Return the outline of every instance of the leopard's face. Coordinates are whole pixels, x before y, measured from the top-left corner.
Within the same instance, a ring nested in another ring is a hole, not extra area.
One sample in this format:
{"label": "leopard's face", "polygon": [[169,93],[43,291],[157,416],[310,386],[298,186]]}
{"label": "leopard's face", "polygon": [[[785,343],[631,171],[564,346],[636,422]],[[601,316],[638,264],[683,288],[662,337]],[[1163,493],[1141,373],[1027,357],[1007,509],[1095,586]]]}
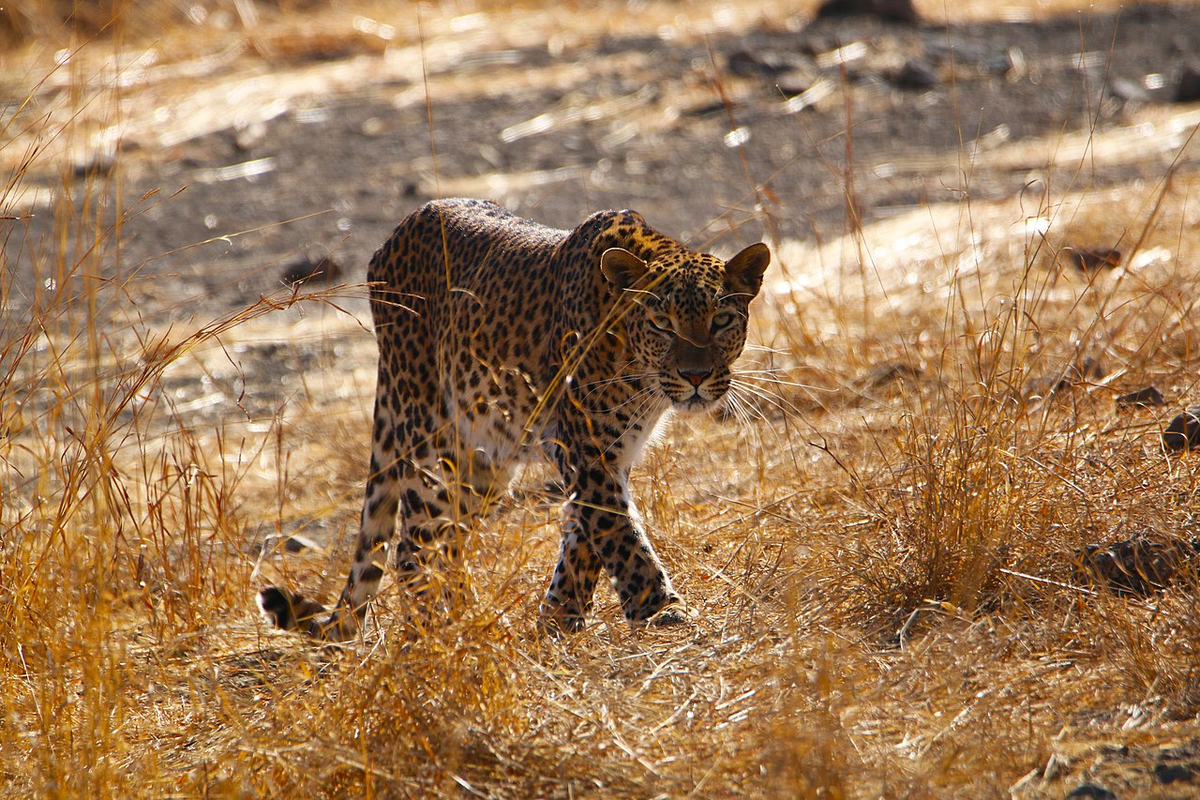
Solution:
{"label": "leopard's face", "polygon": [[639,376],[678,410],[702,410],[712,407],[728,393],[732,377],[732,363],[741,355],[746,339],[749,303],[758,291],[770,255],[764,245],[754,245],[726,263],[710,255],[674,254],[645,263],[625,251],[608,251],[605,255],[605,275],[623,290],[631,302],[623,318],[624,333],[633,362],[629,371]]}

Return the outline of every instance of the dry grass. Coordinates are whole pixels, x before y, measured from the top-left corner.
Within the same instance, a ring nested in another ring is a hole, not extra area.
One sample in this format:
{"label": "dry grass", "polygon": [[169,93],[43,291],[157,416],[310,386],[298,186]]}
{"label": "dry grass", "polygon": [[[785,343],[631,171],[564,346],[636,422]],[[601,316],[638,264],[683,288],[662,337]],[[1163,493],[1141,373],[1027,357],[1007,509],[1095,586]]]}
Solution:
{"label": "dry grass", "polygon": [[[1153,185],[1090,194],[1032,195],[1005,203],[925,207],[821,247],[789,242],[778,248],[775,282],[760,300],[742,418],[680,420],[637,473],[635,490],[664,560],[703,617],[694,629],[631,634],[610,594],[601,593],[595,625],[562,642],[534,635],[536,608],[555,552],[556,510],[538,501],[538,476],[528,475],[508,510],[478,531],[470,563],[475,601],[415,647],[398,639],[386,590],[366,642],[327,652],[265,630],[252,607],[253,592],[268,576],[333,597],[343,577],[365,463],[373,350],[361,320],[338,309],[355,287],[281,296],[188,329],[135,302],[148,292],[135,273],[119,273],[121,229],[95,206],[54,200],[58,236],[21,260],[37,266],[27,282],[6,252],[0,303],[0,783],[11,796],[714,796],[933,797],[1059,796],[1090,774],[1116,790],[1159,791],[1151,767],[1172,746],[1196,759],[1200,686],[1194,574],[1160,595],[1134,600],[1075,585],[1074,549],[1131,535],[1200,536],[1200,461],[1162,452],[1157,432],[1178,406],[1197,397],[1200,371],[1200,218],[1197,175],[1176,173]],[[91,116],[121,88],[83,90],[75,73],[52,117],[34,115],[0,152],[10,172],[0,206],[5,251],[27,203],[21,176],[71,166],[70,141],[91,136]],[[1059,266],[1062,246],[1119,247],[1124,266],[1090,277]],[[1113,396],[1152,383],[1174,401],[1169,410],[1116,411]],[[1083,357],[1097,359],[1106,371],[1055,393],[1046,390]],[[290,384],[275,394],[256,384],[258,359],[284,364]],[[304,532],[329,545],[300,555],[281,552],[279,537]],[[120,170],[93,177],[89,197],[109,196]]]}

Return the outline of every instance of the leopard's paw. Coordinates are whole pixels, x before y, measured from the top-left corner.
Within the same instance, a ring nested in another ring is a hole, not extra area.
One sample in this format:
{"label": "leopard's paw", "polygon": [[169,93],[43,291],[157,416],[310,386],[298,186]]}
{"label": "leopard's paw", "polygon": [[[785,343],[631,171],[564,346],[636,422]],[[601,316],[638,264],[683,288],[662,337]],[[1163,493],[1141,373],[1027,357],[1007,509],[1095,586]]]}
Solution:
{"label": "leopard's paw", "polygon": [[564,615],[542,614],[538,620],[538,629],[539,633],[555,638],[560,638],[565,635],[580,633],[586,628],[586,621],[584,617],[579,615]]}
{"label": "leopard's paw", "polygon": [[646,626],[659,628],[693,624],[699,616],[699,612],[685,604],[680,599],[667,605],[646,620]]}

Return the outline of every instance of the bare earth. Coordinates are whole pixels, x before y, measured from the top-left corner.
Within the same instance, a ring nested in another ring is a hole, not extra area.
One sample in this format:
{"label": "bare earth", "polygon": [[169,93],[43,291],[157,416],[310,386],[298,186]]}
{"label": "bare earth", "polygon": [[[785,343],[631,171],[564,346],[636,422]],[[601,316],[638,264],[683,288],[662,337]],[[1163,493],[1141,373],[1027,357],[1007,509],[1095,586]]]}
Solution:
{"label": "bare earth", "polygon": [[[361,280],[370,254],[403,215],[435,196],[484,196],[550,225],[569,228],[595,209],[637,208],[659,229],[697,246],[729,251],[760,237],[809,239],[845,233],[851,218],[864,223],[933,202],[1006,198],[1025,193],[1078,191],[1137,178],[1159,180],[1182,145],[1188,124],[1171,125],[1112,156],[1062,145],[1063,134],[1108,131],[1157,121],[1189,57],[1200,49],[1200,7],[1154,5],[1020,23],[980,22],[950,26],[893,24],[860,18],[811,22],[800,17],[681,44],[658,37],[597,36],[550,55],[546,45],[507,47],[509,37],[466,35],[427,45],[429,105],[424,84],[410,80],[412,65],[390,66],[386,54],[337,52],[341,59],[315,60],[320,50],[230,67],[228,76],[200,83],[207,106],[193,109],[184,96],[170,122],[134,117],[123,131],[121,206],[132,216],[123,226],[122,269],[180,277],[171,294],[232,307],[279,288],[280,265],[299,255],[333,254],[351,282]],[[77,158],[81,175],[112,162],[83,153]],[[215,117],[189,126],[188,115]]]}

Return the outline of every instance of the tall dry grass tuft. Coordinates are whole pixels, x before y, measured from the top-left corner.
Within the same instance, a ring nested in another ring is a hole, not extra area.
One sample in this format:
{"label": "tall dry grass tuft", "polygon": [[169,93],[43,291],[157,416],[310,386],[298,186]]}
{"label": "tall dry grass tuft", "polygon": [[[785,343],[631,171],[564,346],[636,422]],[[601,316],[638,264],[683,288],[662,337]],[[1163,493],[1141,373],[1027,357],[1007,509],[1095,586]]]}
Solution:
{"label": "tall dry grass tuft", "polygon": [[[245,527],[263,508],[246,500],[246,491],[260,491],[264,437],[247,438],[237,425],[205,429],[194,422],[194,407],[176,401],[168,387],[170,376],[207,348],[219,350],[230,331],[301,301],[299,294],[258,302],[209,322],[167,323],[138,304],[149,296],[135,266],[121,259],[122,225],[154,198],[127,209],[120,204],[120,161],[89,172],[77,182],[74,164],[63,165],[56,198],[46,206],[25,178],[55,169],[41,160],[49,144],[74,137],[72,125],[51,124],[40,102],[27,102],[5,120],[6,130],[34,130],[37,136],[6,181],[0,199],[3,271],[0,275],[0,486],[0,672],[4,709],[0,747],[6,790],[25,795],[111,796],[166,792],[161,772],[170,758],[151,745],[165,737],[186,737],[187,722],[220,697],[188,683],[218,669],[207,653],[244,608],[249,563]],[[71,105],[85,96],[80,83],[56,100]],[[49,217],[52,225],[36,225],[34,217]]]}
{"label": "tall dry grass tuft", "polygon": [[[121,155],[84,176],[47,159],[74,130],[31,102],[4,129],[38,131],[0,197],[0,705],[0,784],[13,796],[323,795],[646,796],[1062,796],[1085,778],[1143,793],[1158,790],[1153,765],[1191,759],[1198,742],[1196,568],[1188,564],[1165,591],[1129,597],[1078,572],[1080,547],[1140,536],[1160,540],[1200,537],[1200,467],[1194,454],[1164,452],[1159,431],[1200,389],[1200,238],[1194,173],[1175,169],[1157,186],[927,206],[821,245],[780,242],[778,280],[756,307],[756,337],[729,420],[681,420],[646,458],[634,489],[665,561],[703,617],[693,630],[632,634],[602,588],[594,626],[560,642],[533,635],[538,600],[555,551],[557,512],[535,470],[470,543],[471,601],[415,643],[407,637],[402,597],[384,590],[364,640],[329,650],[265,632],[251,607],[254,590],[269,577],[332,598],[344,577],[365,467],[373,351],[362,321],[340,311],[344,290],[283,294],[210,319],[161,316],[153,283],[122,257],[123,221],[164,197],[121,207]],[[1122,249],[1120,266],[1089,274],[1074,270],[1063,250],[1094,245]],[[1153,384],[1170,400],[1164,409],[1118,409],[1114,397]],[[59,169],[53,206],[31,195],[29,175]],[[100,103],[76,83],[62,103]],[[283,372],[297,376],[287,392],[269,393]]]}

